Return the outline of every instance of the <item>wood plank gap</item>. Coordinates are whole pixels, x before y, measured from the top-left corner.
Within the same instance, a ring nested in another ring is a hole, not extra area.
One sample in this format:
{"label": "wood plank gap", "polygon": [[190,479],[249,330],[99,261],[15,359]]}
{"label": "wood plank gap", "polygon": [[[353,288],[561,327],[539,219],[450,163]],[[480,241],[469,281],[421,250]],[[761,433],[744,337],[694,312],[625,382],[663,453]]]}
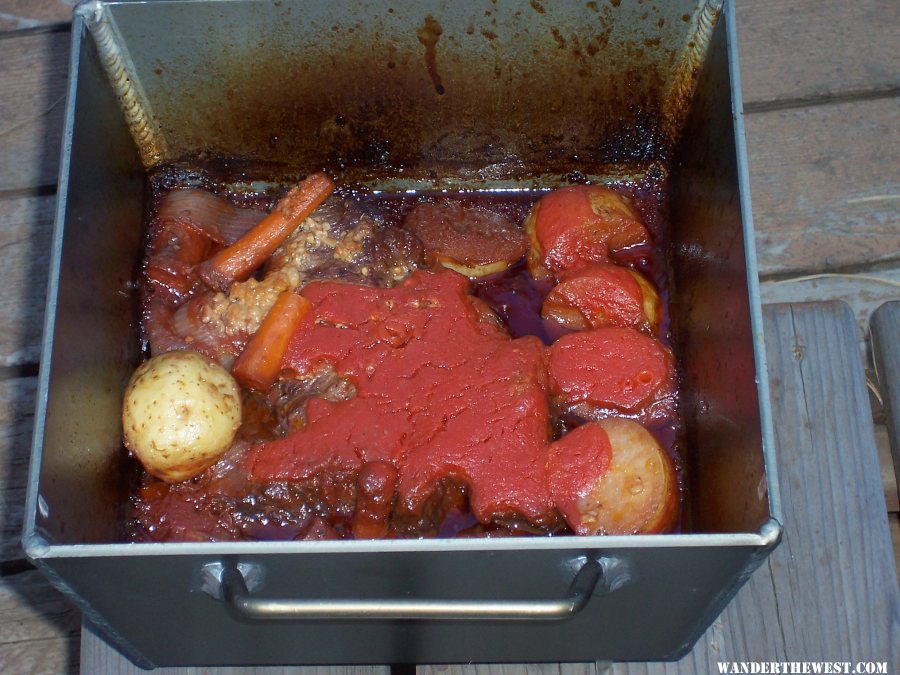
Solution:
{"label": "wood plank gap", "polygon": [[869,262],[853,263],[844,265],[826,266],[819,268],[799,268],[784,272],[759,274],[759,282],[773,282],[788,281],[796,278],[821,274],[845,274],[851,276],[857,274],[875,275],[881,271],[894,271],[900,264],[900,256]]}
{"label": "wood plank gap", "polygon": [[778,99],[746,102],[744,106],[744,114],[751,114],[769,112],[795,108],[810,107],[840,103],[891,98],[900,96],[900,86],[892,86],[836,92],[830,92],[803,97]]}
{"label": "wood plank gap", "polygon": [[36,569],[32,563],[26,559],[22,558],[23,559],[17,559],[0,561],[0,579],[11,577],[24,572],[32,571]]}
{"label": "wood plank gap", "polygon": [[9,199],[17,199],[33,197],[50,196],[56,195],[57,191],[57,184],[48,184],[28,187],[7,189],[0,189],[0,200]]}
{"label": "wood plank gap", "polygon": [[0,381],[17,378],[30,377],[36,377],[39,373],[39,363],[35,362],[26,363],[7,366],[0,366]]}
{"label": "wood plank gap", "polygon": [[9,30],[0,32],[0,40],[16,39],[17,38],[38,34],[53,33],[70,32],[71,28],[71,22],[58,22],[37,26],[33,26]]}

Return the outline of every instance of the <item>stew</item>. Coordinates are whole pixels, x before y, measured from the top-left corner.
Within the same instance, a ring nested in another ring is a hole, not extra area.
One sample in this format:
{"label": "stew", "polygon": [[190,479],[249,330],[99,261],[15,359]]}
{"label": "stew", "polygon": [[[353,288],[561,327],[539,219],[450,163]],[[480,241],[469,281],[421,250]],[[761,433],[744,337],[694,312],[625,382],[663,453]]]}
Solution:
{"label": "stew", "polygon": [[656,533],[676,528],[679,512],[675,360],[668,342],[664,193],[662,184],[578,185],[551,191],[385,194],[349,190],[323,173],[312,174],[288,190],[273,193],[238,190],[204,172],[168,167],[154,174],[142,287],[144,295],[143,333],[148,355],[127,389],[122,413],[126,447],[142,464],[133,492],[129,534],[133,541],[173,541]]}

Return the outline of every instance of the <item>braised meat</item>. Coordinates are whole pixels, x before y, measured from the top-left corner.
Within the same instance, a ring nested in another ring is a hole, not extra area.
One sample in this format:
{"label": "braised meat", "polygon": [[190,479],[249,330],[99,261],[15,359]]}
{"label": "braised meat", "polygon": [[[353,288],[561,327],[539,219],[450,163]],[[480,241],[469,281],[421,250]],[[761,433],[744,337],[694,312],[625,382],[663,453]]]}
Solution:
{"label": "braised meat", "polygon": [[[191,348],[229,365],[256,331],[281,293],[296,290],[310,279],[340,278],[362,284],[391,286],[404,278],[420,264],[422,253],[420,242],[407,231],[387,226],[377,213],[365,211],[355,201],[337,196],[330,197],[298,226],[274,252],[254,277],[229,284],[227,290],[206,290],[197,283],[196,267],[220,242],[209,235],[211,229],[202,218],[196,223],[193,213],[207,214],[211,197],[205,190],[194,189],[189,202],[186,191],[174,191],[163,197],[160,213],[167,214],[172,210],[170,202],[176,200],[180,208],[177,230],[173,230],[168,216],[159,218],[158,226],[175,235],[164,235],[162,229],[156,237],[163,240],[174,239],[178,243],[160,247],[148,260],[148,277],[154,282],[148,307],[147,331],[151,352],[157,353],[174,349]],[[261,219],[256,211],[254,215],[241,223]],[[187,249],[198,252],[187,257]],[[173,250],[178,252],[173,263]]]}

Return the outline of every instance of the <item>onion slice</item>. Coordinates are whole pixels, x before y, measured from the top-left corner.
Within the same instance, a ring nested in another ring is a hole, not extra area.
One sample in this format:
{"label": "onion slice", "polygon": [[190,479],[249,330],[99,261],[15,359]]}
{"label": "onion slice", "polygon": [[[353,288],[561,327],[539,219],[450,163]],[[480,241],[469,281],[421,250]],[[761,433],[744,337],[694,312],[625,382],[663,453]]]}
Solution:
{"label": "onion slice", "polygon": [[166,194],[160,201],[158,217],[163,225],[173,222],[201,233],[216,243],[227,246],[232,244],[266,217],[266,212],[248,208],[241,208],[222,198],[202,189],[194,189],[174,190]]}

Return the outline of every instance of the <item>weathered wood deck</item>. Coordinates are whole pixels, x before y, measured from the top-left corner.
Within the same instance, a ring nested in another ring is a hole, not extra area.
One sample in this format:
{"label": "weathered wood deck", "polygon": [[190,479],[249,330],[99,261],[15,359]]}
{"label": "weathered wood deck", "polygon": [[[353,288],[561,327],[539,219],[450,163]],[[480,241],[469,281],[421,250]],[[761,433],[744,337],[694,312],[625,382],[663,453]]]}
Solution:
{"label": "weathered wood deck", "polygon": [[[900,621],[896,571],[900,539],[897,487],[880,395],[866,393],[866,375],[877,393],[868,334],[869,315],[880,303],[900,298],[900,105],[900,9],[894,0],[739,0],[737,10],[754,217],[764,303],[791,303],[766,307],[766,334],[786,525],[784,543],[750,581],[688,657],[676,664],[615,664],[613,672],[716,672],[717,660],[888,661],[888,668],[900,669]],[[0,0],[0,387],[0,673],[92,672],[134,672],[134,668],[87,631],[82,635],[80,614],[28,565],[19,545],[55,194],[68,53],[71,0]],[[597,664],[421,667],[420,671],[581,674],[601,670]],[[900,342],[887,315],[878,315],[876,347],[888,351]],[[252,672],[312,672],[324,669],[268,668]],[[852,310],[836,304],[796,304],[833,299],[847,300]],[[386,673],[385,668],[344,669]]]}

